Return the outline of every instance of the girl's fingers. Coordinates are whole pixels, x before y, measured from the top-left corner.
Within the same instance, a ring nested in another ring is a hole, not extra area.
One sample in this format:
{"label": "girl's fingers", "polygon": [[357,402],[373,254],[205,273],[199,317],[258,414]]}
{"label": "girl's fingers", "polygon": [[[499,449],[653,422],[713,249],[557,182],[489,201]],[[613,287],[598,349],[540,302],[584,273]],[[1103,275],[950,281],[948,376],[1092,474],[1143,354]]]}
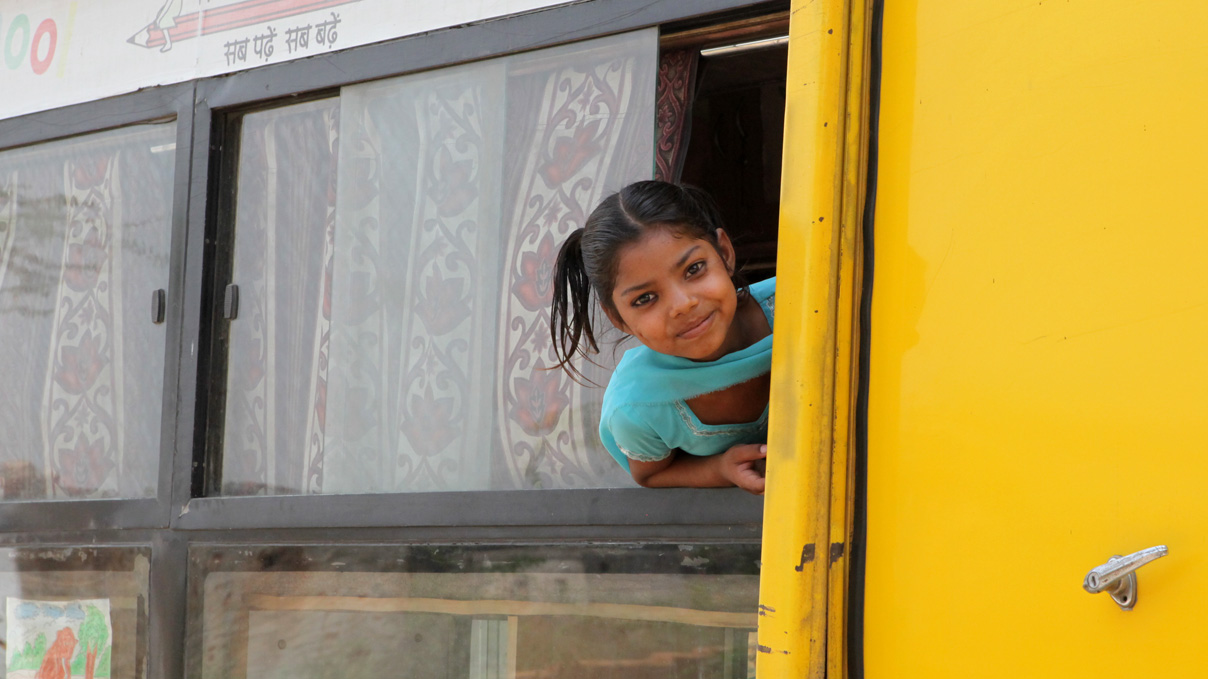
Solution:
{"label": "girl's fingers", "polygon": [[757,495],[761,495],[764,493],[765,483],[764,477],[748,469],[741,473],[736,480],[736,485],[742,489]]}
{"label": "girl's fingers", "polygon": [[754,494],[762,495],[764,491],[764,478],[757,466],[766,456],[767,448],[765,444],[745,444],[732,447],[725,456],[729,464],[729,471],[726,475],[734,485]]}

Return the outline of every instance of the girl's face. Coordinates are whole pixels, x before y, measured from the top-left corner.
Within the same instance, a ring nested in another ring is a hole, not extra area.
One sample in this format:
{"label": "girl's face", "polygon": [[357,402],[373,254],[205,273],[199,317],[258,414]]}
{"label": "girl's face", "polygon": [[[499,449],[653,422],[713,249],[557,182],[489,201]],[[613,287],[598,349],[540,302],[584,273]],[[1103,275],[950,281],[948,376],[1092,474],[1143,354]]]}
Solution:
{"label": "girl's face", "polygon": [[718,248],[709,242],[663,228],[650,231],[642,239],[623,248],[619,254],[616,280],[611,297],[617,312],[606,312],[615,327],[631,335],[654,351],[699,361],[714,360],[742,348],[742,334],[734,322],[737,306],[737,293],[731,278],[735,260],[732,244],[723,230],[718,230]]}

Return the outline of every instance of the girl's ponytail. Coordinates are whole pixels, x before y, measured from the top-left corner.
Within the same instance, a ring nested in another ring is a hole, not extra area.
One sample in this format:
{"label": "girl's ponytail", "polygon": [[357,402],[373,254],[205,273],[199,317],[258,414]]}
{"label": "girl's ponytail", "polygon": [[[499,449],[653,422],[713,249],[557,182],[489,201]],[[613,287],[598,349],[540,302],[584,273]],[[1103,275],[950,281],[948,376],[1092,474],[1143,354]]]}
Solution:
{"label": "girl's ponytail", "polygon": [[554,367],[563,369],[573,378],[584,376],[570,361],[577,354],[598,353],[598,347],[591,323],[591,283],[584,264],[581,244],[584,230],[580,228],[572,232],[561,248],[556,259],[550,327],[555,354],[559,361]]}

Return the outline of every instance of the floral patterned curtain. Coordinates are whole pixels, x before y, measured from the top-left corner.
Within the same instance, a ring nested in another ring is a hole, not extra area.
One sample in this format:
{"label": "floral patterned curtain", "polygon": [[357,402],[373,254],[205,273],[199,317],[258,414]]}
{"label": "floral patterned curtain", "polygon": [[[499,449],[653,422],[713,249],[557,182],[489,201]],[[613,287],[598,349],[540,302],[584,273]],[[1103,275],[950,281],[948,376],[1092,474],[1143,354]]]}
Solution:
{"label": "floral patterned curtain", "polygon": [[660,59],[658,75],[657,110],[658,138],[655,158],[656,162],[655,179],[676,182],[680,180],[687,149],[688,131],[691,125],[691,116],[699,54],[698,48],[665,52]]}
{"label": "floral patterned curtain", "polygon": [[0,472],[4,499],[53,499],[155,496],[158,473],[165,326],[152,324],[146,301],[154,289],[167,287],[175,125],[168,124],[120,130],[0,155],[0,375]]}
{"label": "floral patterned curtain", "polygon": [[324,492],[371,492],[484,487],[489,469],[477,460],[492,444],[490,414],[491,355],[495,308],[489,292],[497,277],[499,238],[493,217],[499,213],[499,168],[504,130],[490,109],[501,101],[504,71],[499,63],[453,69],[343,91],[345,154],[341,160],[332,393]]}
{"label": "floral patterned curtain", "polygon": [[[554,363],[549,335],[550,272],[557,246],[606,192],[651,174],[655,33],[649,31],[344,89],[340,162],[328,423],[322,492],[371,492],[609,486],[628,481],[599,447],[596,421],[602,389],[580,387],[549,367]],[[604,384],[607,370],[595,375]]]}
{"label": "floral patterned curtain", "polygon": [[[599,444],[598,425],[603,388],[574,383],[564,372],[550,368],[556,363],[549,331],[552,271],[558,248],[571,231],[583,225],[589,212],[606,195],[632,181],[649,178],[652,164],[653,76],[657,47],[641,43],[642,36],[631,36],[631,45],[600,45],[582,48],[576,53],[552,55],[529,73],[512,77],[508,111],[509,145],[506,161],[512,182],[506,189],[506,220],[505,276],[500,291],[498,409],[502,449],[494,460],[498,471],[497,488],[557,488],[631,484]],[[606,353],[588,377],[604,385],[616,356]]]}
{"label": "floral patterned curtain", "polygon": [[323,100],[244,116],[241,138],[232,280],[240,288],[239,315],[230,323],[222,480],[224,494],[240,494],[321,491],[331,309],[330,288],[333,257],[339,108],[335,100]]}

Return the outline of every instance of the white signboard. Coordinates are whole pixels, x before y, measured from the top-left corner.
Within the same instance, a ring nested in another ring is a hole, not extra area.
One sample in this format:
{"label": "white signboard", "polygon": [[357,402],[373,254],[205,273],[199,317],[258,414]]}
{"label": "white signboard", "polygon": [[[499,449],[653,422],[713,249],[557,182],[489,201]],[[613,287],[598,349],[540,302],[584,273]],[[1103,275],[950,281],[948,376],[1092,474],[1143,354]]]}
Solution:
{"label": "white signboard", "polygon": [[0,119],[119,94],[143,88],[232,72],[486,19],[522,13],[563,3],[567,0],[0,0]]}

